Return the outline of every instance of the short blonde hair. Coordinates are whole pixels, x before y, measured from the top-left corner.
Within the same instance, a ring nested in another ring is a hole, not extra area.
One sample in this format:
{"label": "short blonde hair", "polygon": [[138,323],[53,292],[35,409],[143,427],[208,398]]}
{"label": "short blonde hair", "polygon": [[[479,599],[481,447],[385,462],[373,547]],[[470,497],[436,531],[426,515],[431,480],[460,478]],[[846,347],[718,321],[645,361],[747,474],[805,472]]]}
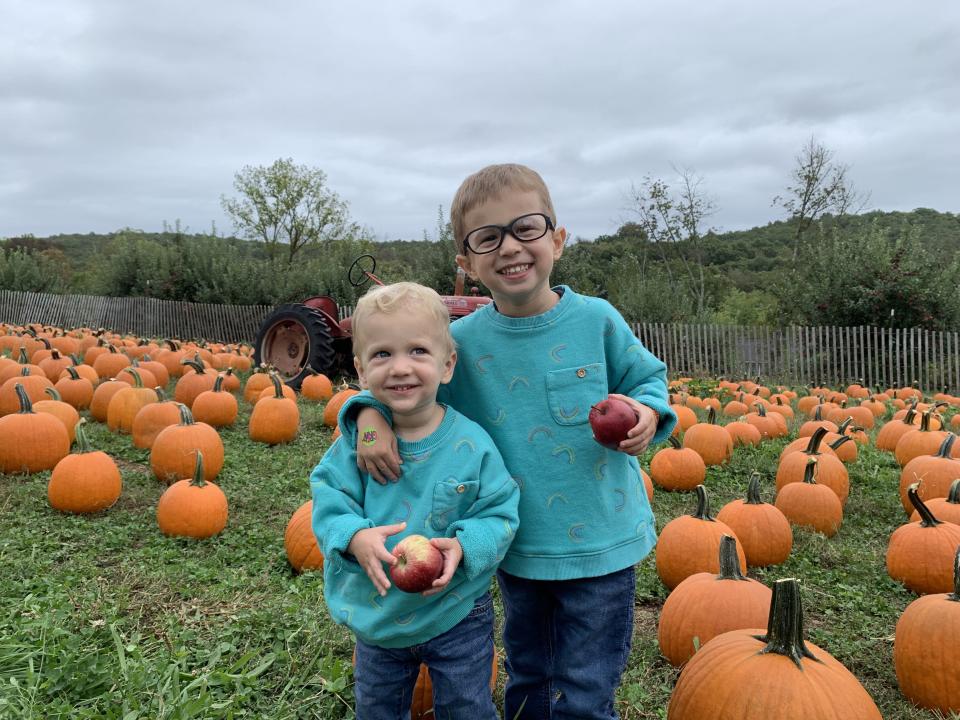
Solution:
{"label": "short blonde hair", "polygon": [[354,355],[359,357],[366,341],[362,334],[367,318],[376,313],[390,314],[406,310],[420,313],[434,324],[445,350],[449,353],[453,353],[456,347],[449,328],[449,311],[436,291],[420,284],[411,282],[399,282],[392,284],[372,287],[358,301],[351,319]]}
{"label": "short blonde hair", "polygon": [[541,176],[529,167],[518,164],[498,164],[488,166],[467,177],[458,188],[451,205],[450,215],[453,232],[458,254],[465,254],[464,238],[468,230],[464,225],[464,215],[477,206],[492,199],[500,198],[506,190],[538,193],[543,204],[543,210],[556,225],[556,218],[549,191]]}

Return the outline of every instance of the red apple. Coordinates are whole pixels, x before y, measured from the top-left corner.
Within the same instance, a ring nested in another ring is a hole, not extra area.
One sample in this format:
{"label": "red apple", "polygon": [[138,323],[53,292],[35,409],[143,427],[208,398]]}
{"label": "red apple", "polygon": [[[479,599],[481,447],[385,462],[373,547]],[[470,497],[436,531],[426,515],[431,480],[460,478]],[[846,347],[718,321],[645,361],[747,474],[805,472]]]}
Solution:
{"label": "red apple", "polygon": [[638,423],[638,416],[630,405],[618,398],[609,397],[592,406],[588,416],[595,440],[606,447],[616,450],[622,440],[626,440],[628,431]]}
{"label": "red apple", "polygon": [[393,556],[397,558],[397,563],[390,568],[389,573],[393,584],[402,591],[410,593],[418,593],[429,589],[434,581],[442,574],[443,564],[443,557],[440,551],[430,543],[429,539],[419,534],[412,534],[399,541],[392,551]]}

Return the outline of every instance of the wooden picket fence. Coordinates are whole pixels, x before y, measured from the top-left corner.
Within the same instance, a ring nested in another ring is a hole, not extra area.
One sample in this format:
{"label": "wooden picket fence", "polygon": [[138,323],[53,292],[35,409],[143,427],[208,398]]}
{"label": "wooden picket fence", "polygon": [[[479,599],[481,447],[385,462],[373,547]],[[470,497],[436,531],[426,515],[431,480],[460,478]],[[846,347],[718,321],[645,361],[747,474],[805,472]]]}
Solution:
{"label": "wooden picket fence", "polygon": [[272,310],[272,306],[256,305],[227,305],[180,302],[140,297],[109,297],[21,292],[0,290],[0,322],[21,325],[29,323],[38,323],[66,328],[82,327],[105,328],[115,332],[127,332],[142,336],[159,338],[170,337],[188,340],[204,339],[219,342],[252,342],[262,321]]}
{"label": "wooden picket fence", "polygon": [[[922,330],[918,328],[842,327],[789,327],[777,328],[698,324],[633,323],[634,332],[649,350],[666,362],[671,376],[750,378],[761,377],[765,382],[795,385],[816,382],[837,385],[861,379],[870,386],[908,384],[916,380],[923,389],[960,393],[960,333]],[[264,318],[273,310],[273,306],[197,304],[135,297],[123,298],[19,292],[0,290],[0,322],[15,324],[38,323],[63,327],[99,327],[155,338],[170,337],[227,342],[253,341]],[[340,307],[341,318],[352,313],[351,306]]]}
{"label": "wooden picket fence", "polygon": [[960,332],[930,331],[917,328],[882,328],[874,326],[840,327],[804,327],[796,326],[777,328],[698,324],[635,323],[632,328],[644,345],[667,364],[671,376],[719,376],[744,379],[759,376],[764,382],[796,385],[813,382],[838,385],[861,379],[870,387],[907,385],[915,381],[926,391],[935,391],[945,388],[952,393],[960,392]]}

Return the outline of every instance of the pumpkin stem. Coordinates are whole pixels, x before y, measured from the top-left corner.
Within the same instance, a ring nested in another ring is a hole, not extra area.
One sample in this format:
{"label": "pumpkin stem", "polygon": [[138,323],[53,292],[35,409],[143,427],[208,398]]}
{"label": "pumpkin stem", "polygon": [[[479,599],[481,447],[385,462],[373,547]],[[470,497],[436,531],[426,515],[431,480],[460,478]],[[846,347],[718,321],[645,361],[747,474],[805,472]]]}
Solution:
{"label": "pumpkin stem", "polygon": [[823,421],[822,414],[822,402],[816,405],[814,414],[813,419],[818,422]]}
{"label": "pumpkin stem", "polygon": [[946,459],[952,459],[952,448],[957,436],[952,433],[947,433],[935,457]]}
{"label": "pumpkin stem", "polygon": [[920,497],[918,491],[919,483],[912,483],[908,489],[908,496],[911,503],[917,511],[921,518],[920,523],[921,527],[934,527],[942,523],[932,513]]}
{"label": "pumpkin stem", "polygon": [[951,601],[960,602],[960,546],[958,549],[954,557],[953,570],[953,585],[954,589],[952,593],[947,596],[947,599]]}
{"label": "pumpkin stem", "polygon": [[767,413],[764,405],[760,402],[752,404],[756,409],[756,414],[761,417],[766,417]]}
{"label": "pumpkin stem", "polygon": [[178,402],[178,407],[180,414],[180,421],[179,425],[184,426],[194,424],[194,419],[191,410],[187,405]]}
{"label": "pumpkin stem", "polygon": [[825,426],[818,426],[811,435],[805,452],[809,455],[816,455],[820,454],[819,447],[828,430]]}
{"label": "pumpkin stem", "polygon": [[803,483],[804,482],[811,484],[816,484],[815,476],[817,468],[818,460],[814,456],[809,456],[804,471]]}
{"label": "pumpkin stem", "polygon": [[71,380],[77,380],[81,379],[79,374],[74,366],[69,366],[65,368],[68,373]]}
{"label": "pumpkin stem", "polygon": [[960,504],[960,478],[959,478],[952,481],[947,498],[947,502],[954,504]]}
{"label": "pumpkin stem", "polygon": [[275,393],[275,398],[280,399],[284,399],[282,384],[279,377],[278,373],[270,373],[269,376],[274,387]]}
{"label": "pumpkin stem", "polygon": [[161,386],[157,386],[153,389],[156,393],[158,398],[158,402],[163,402],[167,401],[167,397],[165,392]]}
{"label": "pumpkin stem", "polygon": [[15,383],[15,391],[18,397],[20,408],[18,413],[25,414],[31,414],[34,412],[31,400],[24,387],[21,383]]}
{"label": "pumpkin stem", "polygon": [[721,539],[719,550],[719,573],[716,577],[717,580],[748,580],[741,573],[739,558],[737,552],[737,542],[734,537],[725,534]]}
{"label": "pumpkin stem", "polygon": [[760,496],[760,482],[761,476],[759,472],[754,471],[751,476],[748,484],[747,493],[745,504],[754,505],[765,504]]}
{"label": "pumpkin stem", "polygon": [[710,510],[708,497],[706,489],[704,485],[700,484],[696,486],[697,502],[697,507],[695,511],[691,516],[697,519],[712,522],[716,521],[710,514]]}
{"label": "pumpkin stem", "polygon": [[853,421],[853,417],[849,415],[846,419],[841,422],[838,426],[838,434],[845,434],[846,429],[850,426]]}
{"label": "pumpkin stem", "polygon": [[52,400],[62,402],[62,398],[60,393],[53,387],[48,387],[44,389],[44,392],[52,398]]}
{"label": "pumpkin stem", "polygon": [[221,390],[224,377],[223,375],[218,374],[215,380],[213,388],[213,392],[220,392]]}
{"label": "pumpkin stem", "polygon": [[676,436],[672,435],[668,437],[668,441],[672,447],[672,448],[677,450],[682,449],[682,445]]}
{"label": "pumpkin stem", "polygon": [[827,444],[834,450],[841,446],[845,443],[849,441],[853,441],[853,437],[850,435],[843,435],[832,443]]}
{"label": "pumpkin stem", "polygon": [[197,374],[204,374],[205,370],[202,360],[198,360],[199,356],[198,354],[197,358],[184,358],[179,361],[183,365],[187,365],[193,368]]}
{"label": "pumpkin stem", "polygon": [[196,452],[195,469],[192,480],[191,480],[190,484],[201,488],[207,484],[204,478],[203,457],[202,451],[198,449]]}
{"label": "pumpkin stem", "polygon": [[812,654],[805,644],[803,629],[803,614],[798,581],[794,578],[787,578],[776,581],[773,587],[768,623],[767,634],[755,638],[768,644],[760,653],[774,653],[782,655],[792,660],[799,669],[803,670],[802,662],[804,658],[818,662],[822,662]]}
{"label": "pumpkin stem", "polygon": [[134,366],[124,368],[123,372],[126,372],[133,376],[134,382],[134,387],[139,388],[143,388],[144,386],[142,381],[142,377],[139,372]]}
{"label": "pumpkin stem", "polygon": [[78,452],[82,454],[88,453],[92,451],[92,447],[87,436],[85,428],[86,422],[87,422],[85,418],[81,418],[75,426],[75,440]]}
{"label": "pumpkin stem", "polygon": [[29,357],[27,354],[26,348],[23,344],[20,347],[17,363],[23,365],[29,364]]}
{"label": "pumpkin stem", "polygon": [[907,411],[901,421],[905,424],[912,425],[914,416],[915,417],[917,413],[916,409],[912,407],[907,410]]}

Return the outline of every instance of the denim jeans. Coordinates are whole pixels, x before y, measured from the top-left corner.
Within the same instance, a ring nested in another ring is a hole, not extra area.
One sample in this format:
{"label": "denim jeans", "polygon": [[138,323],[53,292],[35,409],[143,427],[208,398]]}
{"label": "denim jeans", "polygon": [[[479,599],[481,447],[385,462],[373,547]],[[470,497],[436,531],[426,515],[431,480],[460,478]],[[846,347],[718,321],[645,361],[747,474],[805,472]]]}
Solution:
{"label": "denim jeans", "polygon": [[561,581],[528,580],[497,571],[504,608],[504,628],[505,666],[508,677],[505,692],[503,720],[557,720],[584,719],[609,720],[618,718],[614,705],[614,697],[630,652],[634,614],[635,570],[631,567],[604,576]]}
{"label": "denim jeans", "polygon": [[438,720],[495,720],[497,716],[490,688],[490,681],[493,658],[493,603],[489,592],[479,598],[466,618],[446,632],[424,643],[406,648],[384,648],[357,641],[355,676],[356,720],[408,720],[413,693],[421,662],[427,665],[433,687],[434,716]]}

